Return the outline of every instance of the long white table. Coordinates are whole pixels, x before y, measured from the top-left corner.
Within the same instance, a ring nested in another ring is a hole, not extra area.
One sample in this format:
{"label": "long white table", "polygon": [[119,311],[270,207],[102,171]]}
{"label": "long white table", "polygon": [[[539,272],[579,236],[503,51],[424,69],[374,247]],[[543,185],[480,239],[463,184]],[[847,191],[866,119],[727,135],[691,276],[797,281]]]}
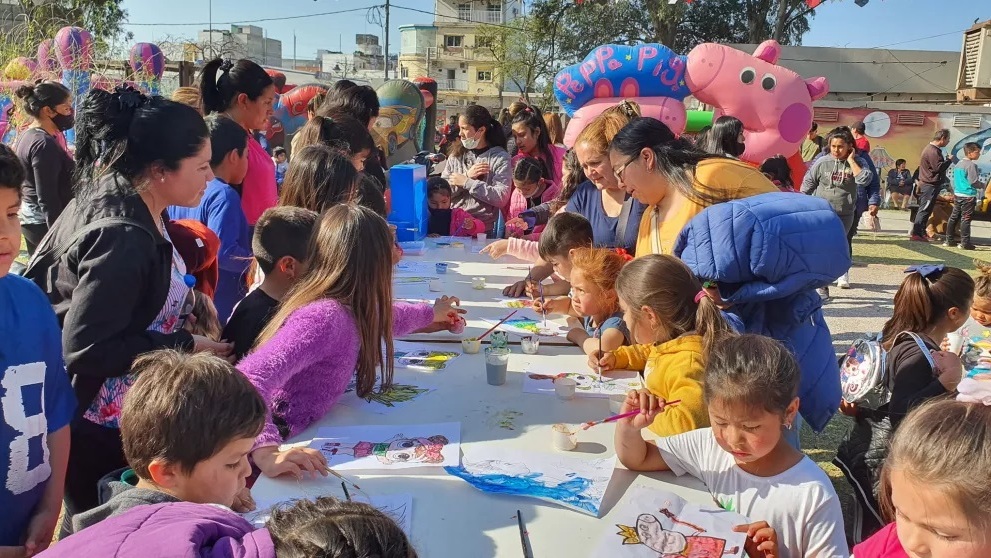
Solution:
{"label": "long white table", "polygon": [[[590,557],[601,536],[616,533],[616,505],[632,485],[655,486],[677,494],[689,501],[712,504],[712,499],[700,482],[668,473],[636,474],[617,466],[604,501],[599,519],[534,499],[486,494],[439,468],[421,468],[386,474],[380,471],[348,475],[370,495],[407,493],[413,495],[412,540],[421,556],[433,558],[521,557],[522,553],[516,518],[517,509],[522,512],[535,557]],[[542,346],[539,355],[524,355],[514,346],[506,385],[496,387],[486,384],[483,355],[461,355],[439,372],[421,372],[396,369],[396,383],[417,382],[437,389],[388,414],[377,414],[338,404],[324,418],[290,442],[312,440],[319,428],[333,426],[461,422],[461,443],[465,452],[478,445],[552,453],[550,427],[557,423],[576,424],[609,416],[608,399],[581,398],[565,401],[551,395],[522,393],[523,371],[535,366],[577,372],[587,370],[586,359],[576,347]],[[489,328],[473,314],[504,316],[507,309],[498,306],[502,286],[526,275],[525,263],[487,263],[475,253],[470,260],[451,267],[444,281],[453,287],[448,293],[460,296],[470,313],[469,329]],[[340,481],[333,477],[302,481],[261,477],[252,489],[257,501],[274,501],[329,495],[342,496]],[[605,424],[580,433],[578,449],[565,455],[593,459],[614,456],[613,424]],[[492,286],[480,299],[470,285],[470,278],[484,273]],[[456,261],[442,249],[423,255],[425,261]],[[455,347],[444,343],[423,343],[423,348],[450,352]]]}

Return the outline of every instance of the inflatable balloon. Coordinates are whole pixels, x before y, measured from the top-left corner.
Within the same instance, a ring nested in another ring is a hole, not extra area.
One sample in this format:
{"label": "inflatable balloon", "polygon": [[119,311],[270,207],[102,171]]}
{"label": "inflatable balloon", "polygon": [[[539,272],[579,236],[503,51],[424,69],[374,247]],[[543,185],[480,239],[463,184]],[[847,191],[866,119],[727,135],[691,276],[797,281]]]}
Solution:
{"label": "inflatable balloon", "polygon": [[91,84],[90,89],[100,89],[112,93],[115,87],[115,82],[103,74],[95,73],[91,77],[90,82]]}
{"label": "inflatable balloon", "polygon": [[[89,69],[92,63],[93,39],[89,31],[78,27],[62,27],[55,36],[54,45],[57,59],[62,69],[62,82],[72,94],[73,109],[78,112],[83,98],[90,88],[90,82]],[[69,130],[64,133],[68,143],[74,143],[74,130]]]}
{"label": "inflatable balloon", "polygon": [[385,152],[388,168],[413,158],[420,150],[418,133],[420,122],[425,114],[423,97],[418,87],[409,81],[403,80],[389,80],[376,89],[380,104],[380,111],[372,129],[372,134],[380,148]]}
{"label": "inflatable balloon", "polygon": [[152,95],[159,95],[161,88],[161,78],[165,70],[166,58],[159,46],[155,44],[142,42],[134,45],[130,52],[130,65],[140,85],[139,89]]}
{"label": "inflatable balloon", "polygon": [[16,57],[8,62],[3,72],[4,79],[23,81],[21,80],[27,80],[37,71],[37,63],[32,59],[25,57]]}
{"label": "inflatable balloon", "polygon": [[296,87],[276,99],[269,125],[266,131],[266,137],[272,145],[282,145],[282,142],[276,141],[279,133],[284,143],[285,135],[293,134],[306,123],[306,109],[310,100],[318,94],[327,92],[326,86],[319,84],[308,84]]}
{"label": "inflatable balloon", "polygon": [[697,46],[688,54],[688,68],[685,80],[695,98],[714,107],[714,117],[730,114],[743,122],[746,147],[742,159],[758,165],[768,158],[779,154],[788,158],[797,153],[811,126],[813,101],[824,97],[828,91],[828,80],[824,77],[804,79],[796,73],[777,64],[782,47],[775,41],[769,40],[759,44],[753,56],[727,46],[709,43]]}
{"label": "inflatable balloon", "polygon": [[425,110],[425,114],[420,123],[417,136],[420,150],[433,151],[435,144],[435,136],[436,132],[434,128],[437,116],[437,108],[435,100],[438,88],[437,83],[434,79],[427,77],[419,77],[412,80],[418,87],[424,100]]}
{"label": "inflatable balloon", "polygon": [[564,140],[566,145],[571,146],[578,134],[590,120],[606,109],[625,99],[636,101],[641,107],[645,116],[652,116],[664,122],[678,135],[685,130],[686,116],[683,99],[690,93],[685,81],[686,57],[677,55],[666,46],[654,43],[631,46],[607,44],[596,48],[580,63],[563,68],[555,77],[554,86],[555,96],[570,118]]}
{"label": "inflatable balloon", "polygon": [[47,71],[51,72],[57,70],[58,64],[53,39],[47,39],[39,43],[36,58],[39,70]]}
{"label": "inflatable balloon", "polygon": [[286,93],[292,89],[292,87],[287,87],[287,79],[284,73],[273,69],[265,69],[266,73],[273,79],[277,93],[281,94]]}
{"label": "inflatable balloon", "polygon": [[11,120],[14,104],[12,99],[7,93],[0,91],[0,143],[8,144],[12,141],[15,133]]}

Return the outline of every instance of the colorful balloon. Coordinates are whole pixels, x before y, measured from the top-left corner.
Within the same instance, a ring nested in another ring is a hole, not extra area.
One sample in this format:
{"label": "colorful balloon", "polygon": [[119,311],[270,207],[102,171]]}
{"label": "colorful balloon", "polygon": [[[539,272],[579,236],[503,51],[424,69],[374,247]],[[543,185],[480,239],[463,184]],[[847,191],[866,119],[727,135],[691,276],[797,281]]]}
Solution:
{"label": "colorful balloon", "polygon": [[3,75],[6,79],[15,80],[26,80],[32,76],[37,69],[37,63],[32,59],[25,57],[18,57],[11,60],[4,69]]}
{"label": "colorful balloon", "polygon": [[58,67],[58,63],[55,51],[54,42],[53,38],[40,41],[37,51],[36,59],[40,70],[45,71],[55,71]]}
{"label": "colorful balloon", "polygon": [[90,79],[91,89],[100,89],[109,92],[113,92],[115,85],[114,81],[102,74],[95,73],[92,74]]}
{"label": "colorful balloon", "polygon": [[65,70],[86,70],[92,65],[93,49],[93,38],[91,32],[78,27],[63,27],[56,35],[54,42],[56,56],[61,67]]}
{"label": "colorful balloon", "polygon": [[265,69],[266,72],[273,80],[277,93],[281,94],[286,93],[292,89],[292,87],[287,87],[287,78],[284,73],[273,69]]}
{"label": "colorful balloon", "polygon": [[141,79],[153,80],[161,78],[165,70],[166,58],[159,46],[153,43],[142,42],[134,45],[130,52],[130,65],[135,74]]}
{"label": "colorful balloon", "polygon": [[283,139],[285,135],[293,134],[306,123],[306,108],[311,99],[321,93],[326,93],[327,87],[319,84],[306,84],[294,88],[276,99],[273,109],[273,115],[270,120],[266,133],[266,137],[272,145],[281,145],[281,143],[273,140],[277,140],[280,134]]}

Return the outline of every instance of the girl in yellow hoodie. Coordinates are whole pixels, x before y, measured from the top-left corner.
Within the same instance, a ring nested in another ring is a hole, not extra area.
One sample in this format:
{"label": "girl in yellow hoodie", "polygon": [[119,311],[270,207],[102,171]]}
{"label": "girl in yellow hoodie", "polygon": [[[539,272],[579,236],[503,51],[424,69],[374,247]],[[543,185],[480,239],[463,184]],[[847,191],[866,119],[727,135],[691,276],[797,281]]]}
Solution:
{"label": "girl in yellow hoodie", "polygon": [[681,401],[657,416],[649,429],[660,436],[669,436],[709,426],[709,418],[703,402],[702,381],[706,355],[714,340],[722,334],[731,330],[714,301],[708,297],[700,282],[683,262],[670,255],[647,255],[628,263],[619,275],[616,287],[625,322],[636,345],[622,347],[604,354],[594,353],[590,360],[591,368],[601,366],[603,371],[622,369],[642,371],[646,388],[654,395],[665,401]]}

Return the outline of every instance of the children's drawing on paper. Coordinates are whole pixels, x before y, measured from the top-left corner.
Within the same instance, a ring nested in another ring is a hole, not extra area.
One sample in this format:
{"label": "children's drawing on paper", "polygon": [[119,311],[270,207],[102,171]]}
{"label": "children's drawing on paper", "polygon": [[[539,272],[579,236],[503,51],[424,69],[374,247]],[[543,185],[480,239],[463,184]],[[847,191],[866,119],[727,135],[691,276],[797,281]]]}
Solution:
{"label": "children's drawing on paper", "polygon": [[516,309],[532,308],[535,301],[528,299],[513,299],[509,300],[502,300],[502,306],[507,308]]}
{"label": "children's drawing on paper", "polygon": [[435,264],[432,262],[405,260],[401,260],[395,267],[395,275],[426,275],[435,271]]}
{"label": "children's drawing on paper", "polygon": [[447,472],[464,480],[479,490],[491,493],[530,497],[559,504],[574,510],[597,517],[615,466],[615,458],[589,460],[529,452],[522,452],[489,448],[479,448],[464,457],[462,467],[445,467]]}
{"label": "children's drawing on paper", "polygon": [[397,351],[393,352],[396,360],[396,364],[400,367],[417,370],[430,371],[438,371],[446,368],[449,362],[461,354],[457,352],[449,352],[425,350]]}
{"label": "children's drawing on paper", "polygon": [[460,461],[460,422],[416,425],[335,427],[320,429],[309,446],[322,452],[331,467],[341,470],[386,469],[397,469],[430,466],[456,466]]}
{"label": "children's drawing on paper", "polygon": [[[352,501],[367,503],[393,519],[397,523],[407,536],[411,536],[412,510],[413,499],[411,494],[391,494],[366,496],[360,493],[351,493]],[[291,507],[299,499],[291,499],[279,502],[261,501],[256,502],[257,506],[255,510],[241,514],[243,518],[257,528],[263,528],[270,518],[274,509],[285,509]],[[307,491],[306,499],[314,500],[322,495],[313,491]],[[340,499],[345,498],[342,494],[338,493],[325,494]]]}
{"label": "children's drawing on paper", "polygon": [[534,393],[551,395],[555,394],[553,382],[562,378],[570,378],[576,380],[576,394],[585,397],[605,397],[624,394],[632,390],[640,389],[643,385],[638,376],[623,378],[602,377],[600,382],[597,374],[571,373],[544,374],[528,372],[524,380],[523,389],[524,393]]}
{"label": "children's drawing on paper", "polygon": [[387,389],[383,389],[380,383],[377,383],[375,389],[363,399],[356,394],[356,379],[352,378],[351,382],[345,392],[338,401],[339,404],[372,412],[378,414],[385,414],[399,409],[415,401],[420,397],[433,391],[433,388],[415,384],[403,383],[394,383]]}
{"label": "children's drawing on paper", "polygon": [[717,509],[703,509],[665,491],[635,486],[627,493],[618,516],[623,521],[615,526],[619,531],[610,530],[601,541],[597,555],[605,555],[660,558],[736,558],[744,556],[745,533],[733,533],[733,526],[749,523],[747,519],[737,514]]}
{"label": "children's drawing on paper", "polygon": [[[545,327],[543,318],[519,317],[521,318],[512,318],[499,326],[500,330],[517,335],[524,336],[529,336],[536,335],[544,337],[561,337],[566,336],[568,329],[558,324],[547,320]],[[489,319],[483,320],[494,325],[500,320]]]}
{"label": "children's drawing on paper", "polygon": [[428,283],[436,277],[418,276],[393,276],[393,285],[402,285],[421,284]]}

